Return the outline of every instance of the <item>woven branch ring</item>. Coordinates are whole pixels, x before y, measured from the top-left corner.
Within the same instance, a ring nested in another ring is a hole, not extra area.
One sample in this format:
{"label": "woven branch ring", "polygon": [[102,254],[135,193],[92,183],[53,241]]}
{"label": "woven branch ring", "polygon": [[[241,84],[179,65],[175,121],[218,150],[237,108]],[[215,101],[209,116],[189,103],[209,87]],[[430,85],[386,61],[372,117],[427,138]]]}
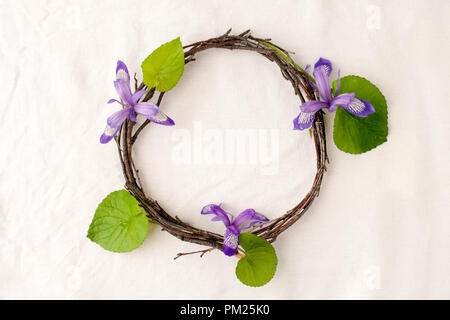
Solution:
{"label": "woven branch ring", "polygon": [[[127,119],[115,138],[125,180],[125,188],[136,198],[148,217],[160,225],[163,229],[181,240],[211,247],[206,252],[214,248],[222,249],[224,239],[222,235],[195,227],[170,214],[148,195],[144,192],[138,171],[133,161],[133,146],[141,131],[150,123],[149,119],[135,129],[136,123]],[[183,47],[185,58],[185,64],[195,61],[195,57],[200,52],[212,48],[220,48],[234,50],[245,50],[252,51],[261,55],[278,65],[284,78],[292,84],[295,93],[302,103],[309,100],[317,100],[317,96],[309,81],[307,76],[295,63],[287,51],[265,39],[255,38],[247,31],[238,35],[230,35],[231,30],[221,36],[203,41],[199,41]],[[277,218],[265,223],[262,228],[253,228],[250,232],[271,242],[275,241],[279,235],[294,223],[308,210],[314,199],[318,196],[321,184],[326,167],[327,157],[324,121],[323,113],[319,110],[311,127],[316,153],[316,174],[311,189],[296,206]],[[149,101],[155,94],[155,89],[150,89],[142,101]],[[160,92],[156,104],[160,106],[165,92]],[[142,90],[146,85],[136,83],[136,89]]]}

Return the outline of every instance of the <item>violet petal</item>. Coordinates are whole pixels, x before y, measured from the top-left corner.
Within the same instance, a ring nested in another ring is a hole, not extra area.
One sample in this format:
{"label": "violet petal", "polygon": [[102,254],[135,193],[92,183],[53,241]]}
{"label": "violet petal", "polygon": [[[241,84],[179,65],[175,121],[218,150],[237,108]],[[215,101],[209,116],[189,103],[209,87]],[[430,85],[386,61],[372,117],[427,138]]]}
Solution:
{"label": "violet petal", "polygon": [[137,104],[138,102],[147,91],[148,90],[144,88],[144,89],[138,91],[133,94],[131,98],[133,102],[133,104]]}
{"label": "violet petal", "polygon": [[328,76],[326,71],[323,67],[316,69],[315,68],[313,74],[314,78],[316,81],[317,89],[321,98],[326,102],[328,103],[332,100],[331,93],[331,89]]}
{"label": "violet petal", "polygon": [[256,224],[262,224],[267,221],[269,221],[269,219],[262,215],[258,213],[253,209],[246,209],[236,217],[232,224],[238,228],[240,230],[248,229],[252,227]]}
{"label": "violet petal", "polygon": [[329,106],[329,104],[321,101],[310,101],[306,102],[300,106],[300,110],[305,113],[314,113],[321,109],[330,107]]}
{"label": "violet petal", "polygon": [[295,118],[293,122],[294,124],[294,130],[303,130],[311,127],[315,117],[315,112],[313,113],[308,113],[300,112],[300,114]]}
{"label": "violet petal", "polygon": [[156,104],[149,102],[141,102],[143,103],[139,103],[134,106],[134,110],[139,114],[156,123],[169,126],[174,125],[174,121],[162,112],[160,111],[158,106]]}
{"label": "violet petal", "polygon": [[132,99],[131,98],[131,89],[128,83],[126,82],[122,79],[116,79],[118,80],[114,81],[114,85],[119,96],[125,103],[131,106],[135,105],[134,104]]}
{"label": "violet petal", "polygon": [[216,216],[211,219],[213,221],[222,221],[225,225],[227,227],[231,225],[230,215],[232,220],[232,216],[228,213],[226,212],[218,205],[214,204],[210,204],[205,206],[202,208],[201,214],[213,214]]}
{"label": "violet petal", "polygon": [[124,121],[129,115],[132,109],[128,108],[116,112],[107,119],[107,125],[103,134],[102,134],[100,138],[100,142],[103,144],[107,143],[116,135]]}
{"label": "violet petal", "polygon": [[339,95],[340,87],[340,69],[338,69],[338,80],[336,89],[334,97],[337,97]]}
{"label": "violet petal", "polygon": [[329,109],[330,112],[332,112],[336,110],[337,106],[346,107],[354,100],[355,96],[355,94],[353,93],[344,93],[342,94],[337,96],[331,101],[331,105]]}
{"label": "violet petal", "polygon": [[116,102],[122,105],[123,107],[124,105],[122,102],[115,99],[111,99],[106,103],[110,104]]}
{"label": "violet petal", "polygon": [[332,71],[332,64],[330,60],[326,59],[321,57],[315,64],[314,67],[314,71],[321,69],[323,69],[326,73],[327,77],[329,77]]}
{"label": "violet petal", "polygon": [[374,112],[375,112],[373,105],[366,101],[355,97],[347,106],[343,106],[346,110],[355,115],[359,117],[365,117]]}
{"label": "violet petal", "polygon": [[130,76],[127,67],[123,61],[118,60],[116,70],[116,80],[120,79],[124,81],[130,86]]}
{"label": "violet petal", "polygon": [[224,254],[228,256],[232,256],[237,252],[239,241],[239,237],[240,233],[238,231],[237,235],[234,231],[233,233],[228,227],[227,229],[224,236],[223,250]]}

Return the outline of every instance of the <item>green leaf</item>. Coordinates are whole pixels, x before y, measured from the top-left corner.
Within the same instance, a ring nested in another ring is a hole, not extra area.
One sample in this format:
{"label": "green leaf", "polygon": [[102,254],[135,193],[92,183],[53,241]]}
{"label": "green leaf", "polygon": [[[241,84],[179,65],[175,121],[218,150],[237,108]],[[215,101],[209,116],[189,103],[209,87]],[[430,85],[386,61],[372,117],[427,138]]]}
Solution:
{"label": "green leaf", "polygon": [[163,92],[169,91],[177,84],[183,73],[185,61],[183,48],[179,37],[171,41],[162,45],[151,53],[142,63],[143,79],[144,84],[151,88],[156,87],[156,90]]}
{"label": "green leaf", "polygon": [[246,285],[254,287],[262,286],[269,282],[273,277],[275,273],[277,265],[277,257],[274,248],[267,240],[250,233],[244,233],[239,236],[239,245],[245,250],[245,257],[241,258],[238,263],[236,269],[236,275],[239,280]]}
{"label": "green leaf", "polygon": [[[342,151],[353,154],[360,154],[368,151],[387,141],[388,129],[388,116],[386,99],[377,87],[364,78],[352,75],[341,78],[340,93],[349,93],[354,92],[356,97],[360,98],[369,102],[374,106],[375,112],[364,118],[357,117],[341,107],[337,107],[334,123],[334,128],[333,135],[336,146]],[[337,80],[333,82],[333,89],[336,90]]]}
{"label": "green leaf", "polygon": [[96,211],[93,219],[90,225],[87,237],[107,250],[115,252],[127,252],[135,249],[141,245],[148,233],[149,221],[136,199],[125,190],[120,190],[111,193],[100,203]]}

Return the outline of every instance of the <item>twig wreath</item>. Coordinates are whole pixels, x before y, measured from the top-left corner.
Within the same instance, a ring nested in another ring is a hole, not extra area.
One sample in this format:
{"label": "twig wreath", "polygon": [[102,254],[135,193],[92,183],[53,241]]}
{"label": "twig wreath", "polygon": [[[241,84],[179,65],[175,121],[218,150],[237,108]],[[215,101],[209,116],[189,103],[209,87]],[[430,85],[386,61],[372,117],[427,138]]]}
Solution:
{"label": "twig wreath", "polygon": [[[162,45],[150,54],[142,63],[143,81],[139,84],[135,74],[134,94],[132,90],[130,75],[126,66],[122,61],[118,61],[114,86],[121,100],[111,99],[108,103],[117,102],[123,107],[107,119],[107,126],[100,139],[101,144],[115,139],[125,181],[125,190],[114,191],[101,202],[96,211],[87,236],[107,250],[115,252],[127,252],[139,247],[147,236],[149,223],[156,223],[164,230],[181,240],[206,246],[207,249],[177,254],[175,259],[184,255],[197,253],[201,256],[215,249],[221,250],[228,256],[235,256],[239,258],[235,273],[240,281],[249,286],[262,286],[271,280],[276,271],[277,259],[272,243],[304,214],[318,195],[328,160],[324,120],[324,110],[331,112],[336,111],[333,136],[336,146],[342,151],[355,154],[370,150],[387,140],[387,107],[385,98],[377,88],[366,79],[356,76],[339,77],[330,87],[329,78],[333,70],[330,60],[320,58],[314,66],[312,75],[308,73],[309,65],[302,69],[291,57],[291,53],[267,39],[253,37],[249,30],[237,35],[230,35],[231,28],[224,35],[190,44],[183,47],[179,38]],[[198,53],[211,48],[254,51],[278,65],[283,77],[290,82],[301,103],[300,112],[293,122],[294,130],[309,129],[314,141],[317,161],[317,169],[311,189],[296,206],[276,219],[270,220],[253,209],[246,209],[236,217],[224,210],[221,204],[207,204],[199,213],[213,216],[213,221],[222,221],[227,229],[223,235],[197,228],[168,213],[158,202],[146,194],[133,158],[133,146],[142,131],[151,122],[172,127],[176,123],[159,109],[164,95],[178,83],[184,71],[185,64],[193,62]],[[146,120],[136,128],[136,115],[144,116]],[[156,103],[149,102],[157,93]]]}

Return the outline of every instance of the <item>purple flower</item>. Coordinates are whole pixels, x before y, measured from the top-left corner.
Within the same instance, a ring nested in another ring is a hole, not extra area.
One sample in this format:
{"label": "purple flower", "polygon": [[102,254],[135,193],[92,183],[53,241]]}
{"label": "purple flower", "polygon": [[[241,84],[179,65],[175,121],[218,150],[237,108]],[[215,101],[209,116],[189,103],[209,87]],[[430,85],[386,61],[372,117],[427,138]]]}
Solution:
{"label": "purple flower", "polygon": [[309,101],[300,106],[301,113],[294,119],[294,130],[303,130],[310,127],[315,117],[315,113],[321,109],[327,109],[331,112],[335,111],[339,105],[351,113],[359,117],[364,117],[376,111],[374,108],[369,102],[355,97],[355,93],[344,93],[339,96],[340,84],[340,73],[338,69],[338,82],[335,95],[332,96],[329,79],[332,69],[332,65],[330,61],[321,57],[316,63],[314,67],[313,76],[317,85],[311,84],[319,93],[319,97],[322,101]]}
{"label": "purple flower", "polygon": [[258,213],[253,209],[246,209],[235,218],[229,213],[225,211],[221,208],[221,205],[210,204],[202,208],[201,214],[215,214],[211,221],[222,221],[227,228],[224,237],[223,252],[228,256],[232,256],[237,252],[239,241],[239,236],[242,230],[248,229],[256,225],[261,226],[265,222],[270,220]]}
{"label": "purple flower", "polygon": [[99,141],[103,144],[107,143],[116,135],[123,123],[128,118],[135,123],[136,117],[135,113],[143,116],[153,122],[164,125],[174,125],[174,121],[160,111],[158,106],[156,104],[149,102],[138,102],[146,92],[146,89],[140,90],[132,94],[130,84],[130,76],[127,67],[120,59],[117,63],[116,72],[116,79],[114,83],[115,88],[121,100],[111,99],[107,102],[110,103],[116,102],[122,105],[123,109],[112,114],[107,120],[107,126]]}

